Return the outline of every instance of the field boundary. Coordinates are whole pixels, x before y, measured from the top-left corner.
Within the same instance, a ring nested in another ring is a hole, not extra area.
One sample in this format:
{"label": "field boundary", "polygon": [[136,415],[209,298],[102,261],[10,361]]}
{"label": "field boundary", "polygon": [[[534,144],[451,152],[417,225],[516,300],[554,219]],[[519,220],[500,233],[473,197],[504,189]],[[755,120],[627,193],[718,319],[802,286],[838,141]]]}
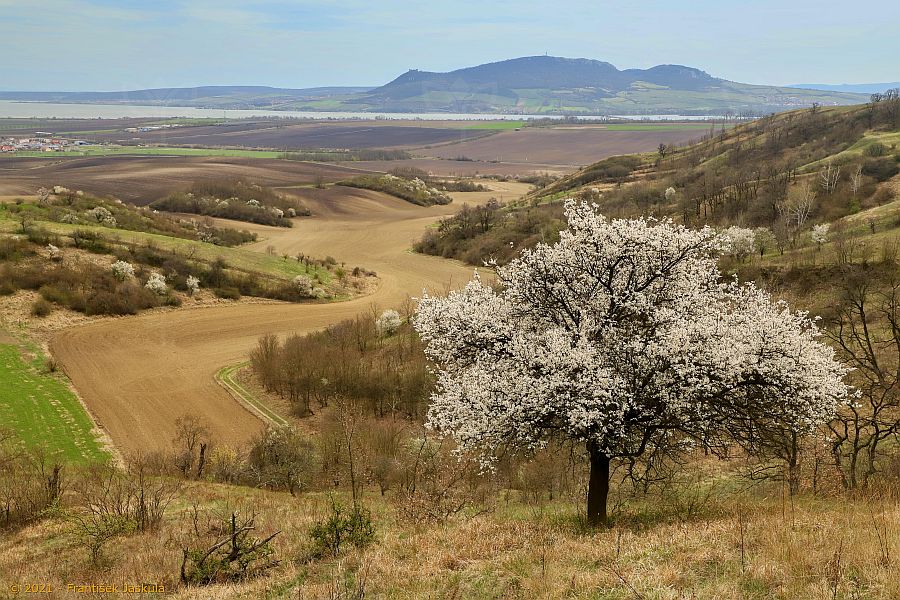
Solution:
{"label": "field boundary", "polygon": [[248,365],[248,360],[237,364],[223,367],[215,374],[215,381],[225,389],[239,402],[267,423],[276,426],[288,426],[289,422],[273,411],[263,403],[254,397],[252,393],[233,378],[239,370]]}

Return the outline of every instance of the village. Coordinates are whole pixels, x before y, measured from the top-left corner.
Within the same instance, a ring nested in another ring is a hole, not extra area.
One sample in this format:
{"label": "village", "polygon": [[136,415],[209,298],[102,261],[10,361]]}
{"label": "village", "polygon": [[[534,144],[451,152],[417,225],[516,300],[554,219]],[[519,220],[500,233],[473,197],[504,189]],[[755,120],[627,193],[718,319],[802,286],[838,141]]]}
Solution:
{"label": "village", "polygon": [[61,152],[73,147],[77,147],[90,145],[89,142],[82,140],[75,140],[57,137],[51,137],[53,134],[45,132],[37,132],[35,136],[24,138],[4,138],[0,139],[0,152],[6,153],[11,152],[33,152],[37,151],[44,152]]}

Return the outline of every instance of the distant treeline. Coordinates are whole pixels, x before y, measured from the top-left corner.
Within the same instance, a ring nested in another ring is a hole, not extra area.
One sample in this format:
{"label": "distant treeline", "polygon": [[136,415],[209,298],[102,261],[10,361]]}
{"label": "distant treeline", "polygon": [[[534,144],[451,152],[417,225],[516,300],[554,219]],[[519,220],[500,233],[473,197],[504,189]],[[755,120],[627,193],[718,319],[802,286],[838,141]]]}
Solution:
{"label": "distant treeline", "polygon": [[280,155],[280,159],[299,161],[324,162],[382,161],[405,160],[413,157],[405,150],[360,149],[358,150],[314,150],[290,152],[286,152]]}
{"label": "distant treeline", "polygon": [[224,218],[274,226],[292,227],[291,217],[308,216],[310,211],[297,200],[286,198],[263,186],[241,180],[230,181],[205,181],[195,182],[189,190],[175,193],[151,203],[151,207],[158,210],[196,214]]}
{"label": "distant treeline", "polygon": [[250,355],[250,364],[254,374],[267,390],[288,399],[297,415],[306,416],[325,407],[336,398],[346,398],[360,402],[374,415],[380,417],[399,414],[414,418],[423,418],[433,383],[433,379],[418,336],[410,325],[397,315],[397,323],[389,329],[379,326],[384,317],[378,320],[372,315],[361,315],[352,320],[343,321],[321,331],[303,335],[295,334],[280,342],[275,334],[264,336]]}

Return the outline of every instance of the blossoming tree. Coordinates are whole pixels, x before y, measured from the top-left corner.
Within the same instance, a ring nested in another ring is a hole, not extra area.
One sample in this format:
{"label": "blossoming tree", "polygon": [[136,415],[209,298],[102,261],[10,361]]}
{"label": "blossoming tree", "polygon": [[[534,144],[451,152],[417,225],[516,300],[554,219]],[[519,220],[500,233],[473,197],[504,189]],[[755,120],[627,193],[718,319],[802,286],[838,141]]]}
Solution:
{"label": "blossoming tree", "polygon": [[709,229],[691,230],[668,221],[604,219],[590,204],[567,203],[568,228],[554,245],[540,244],[499,270],[497,291],[477,279],[446,297],[422,297],[414,321],[431,359],[439,366],[438,384],[429,413],[429,426],[454,436],[463,449],[480,451],[487,464],[500,447],[538,448],[555,436],[585,445],[591,466],[586,510],[592,524],[605,524],[611,460],[669,453],[687,441],[716,451],[737,442],[751,449],[763,442],[765,431],[802,430],[827,419],[846,392],[843,366],[835,360],[832,349],[819,341],[814,321],[753,286],[721,281],[716,260],[726,246],[720,235]]}

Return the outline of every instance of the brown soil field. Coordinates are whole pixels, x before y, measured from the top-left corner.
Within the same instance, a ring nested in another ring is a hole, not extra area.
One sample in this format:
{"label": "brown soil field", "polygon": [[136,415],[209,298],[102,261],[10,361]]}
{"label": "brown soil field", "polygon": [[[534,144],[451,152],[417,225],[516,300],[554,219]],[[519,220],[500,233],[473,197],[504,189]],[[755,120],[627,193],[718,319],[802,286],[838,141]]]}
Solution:
{"label": "brown soil field", "polygon": [[30,137],[39,131],[55,134],[109,130],[115,129],[120,130],[139,126],[149,121],[157,120],[159,119],[132,118],[116,119],[24,119],[0,119],[0,137]]}
{"label": "brown soil field", "polygon": [[456,262],[409,252],[410,244],[434,221],[457,210],[464,202],[477,203],[499,193],[512,197],[524,194],[529,186],[513,183],[493,183],[494,193],[455,194],[455,202],[448,206],[420,207],[374,192],[336,188],[306,199],[316,216],[297,220],[293,229],[249,225],[262,238],[252,247],[262,252],[271,245],[280,253],[304,253],[316,256],[330,255],[350,265],[361,265],[379,272],[379,287],[372,295],[347,302],[320,304],[237,304],[148,314],[96,322],[62,331],[51,340],[50,348],[101,425],[124,453],[169,448],[175,419],[189,411],[207,420],[215,438],[224,443],[243,443],[262,428],[262,423],[213,381],[218,368],[244,360],[260,335],[268,333],[286,334],[317,329],[376,307],[383,309],[401,304],[409,296],[419,296],[425,287],[437,293],[463,284],[471,278],[474,269]]}
{"label": "brown soil field", "polygon": [[225,157],[106,156],[96,157],[49,159],[37,158],[0,158],[0,196],[29,195],[42,186],[62,185],[71,189],[78,189],[98,195],[109,195],[140,205],[148,203],[178,189],[186,188],[195,180],[245,178],[267,186],[311,185],[319,178],[326,182],[339,180],[364,172],[355,166],[268,159]]}
{"label": "brown soil field", "polygon": [[324,148],[405,148],[467,140],[489,135],[491,131],[427,126],[350,122],[301,124],[263,123],[256,128],[244,124],[188,127],[133,133],[120,132],[94,135],[90,138],[99,141],[141,143],[181,146],[265,148],[290,150]]}
{"label": "brown soil field", "polygon": [[703,132],[696,129],[672,130],[618,131],[605,129],[601,126],[582,126],[578,127],[554,127],[524,128],[519,131],[503,131],[489,137],[431,148],[417,153],[440,158],[456,158],[462,156],[479,161],[494,161],[521,166],[525,164],[536,163],[548,165],[583,166],[614,155],[657,150],[660,143],[679,145],[701,137]]}
{"label": "brown soil field", "polygon": [[[563,175],[571,173],[578,169],[575,165],[553,165],[528,162],[497,163],[480,161],[459,161],[451,159],[425,158],[415,158],[407,160],[387,161],[361,161],[350,163],[355,167],[369,170],[386,172],[399,167],[413,167],[418,168],[437,176],[470,177],[476,177],[480,175],[493,176],[523,176],[541,173],[546,173],[554,175]],[[418,152],[428,152],[426,149]]]}

